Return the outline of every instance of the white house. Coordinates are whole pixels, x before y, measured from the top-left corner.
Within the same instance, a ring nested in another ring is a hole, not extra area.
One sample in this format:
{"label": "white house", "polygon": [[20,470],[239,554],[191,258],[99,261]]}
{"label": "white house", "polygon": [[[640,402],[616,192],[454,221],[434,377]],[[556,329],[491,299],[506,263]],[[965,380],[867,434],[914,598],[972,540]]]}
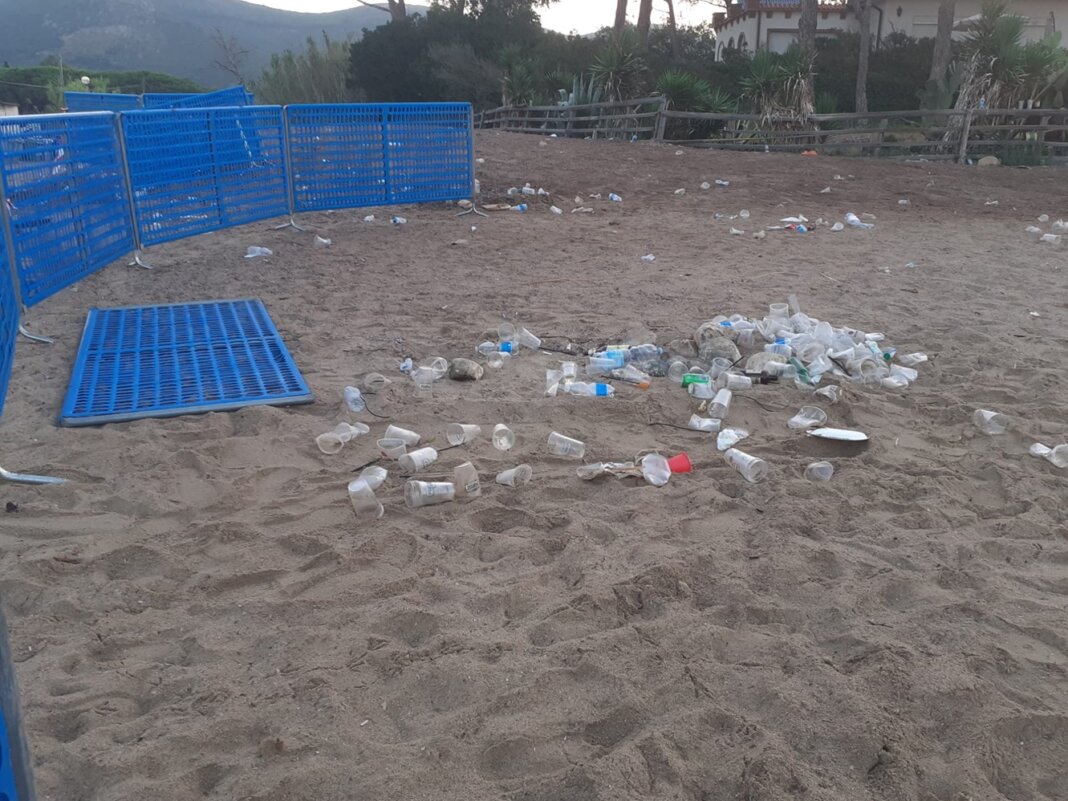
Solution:
{"label": "white house", "polygon": [[[713,14],[713,27],[717,36],[717,59],[725,48],[734,48],[751,51],[762,47],[782,53],[796,40],[800,13],[800,0],[732,0],[726,11]],[[872,0],[871,31],[876,48],[889,33],[900,32],[917,39],[934,37],[937,30],[938,0]],[[1008,11],[1026,18],[1025,37],[1031,41],[1041,39],[1049,30],[1056,30],[1056,10],[1068,20],[1068,5],[1062,0],[1009,0]],[[848,0],[828,0],[820,4],[817,25],[817,35],[833,35],[839,32],[857,32],[858,26],[854,11]],[[981,0],[956,0],[956,16],[959,21],[980,13]]]}
{"label": "white house", "polygon": [[15,116],[19,115],[19,109],[18,105],[4,103],[0,103],[0,117],[11,116]]}

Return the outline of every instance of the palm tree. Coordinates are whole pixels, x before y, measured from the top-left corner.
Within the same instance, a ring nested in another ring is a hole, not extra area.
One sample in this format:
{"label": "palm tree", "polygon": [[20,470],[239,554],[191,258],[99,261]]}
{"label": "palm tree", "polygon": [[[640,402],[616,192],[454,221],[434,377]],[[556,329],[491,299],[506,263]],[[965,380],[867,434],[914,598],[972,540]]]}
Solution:
{"label": "palm tree", "polygon": [[947,75],[952,55],[952,35],[955,19],[955,10],[956,0],[941,0],[938,12],[938,24],[933,54],[931,71],[928,83],[927,106],[934,108],[946,107],[950,101]]}
{"label": "palm tree", "polygon": [[854,0],[859,30],[859,43],[858,64],[855,95],[857,113],[864,113],[868,111],[867,92],[867,84],[871,46],[870,42],[871,36],[871,9],[870,0]]}
{"label": "palm tree", "polygon": [[640,44],[643,48],[647,46],[649,33],[651,24],[652,0],[640,0],[639,7],[639,12],[637,24],[637,31]]}
{"label": "palm tree", "polygon": [[614,24],[614,32],[618,34],[626,25],[626,17],[628,2],[628,0],[617,0],[616,10]]}
{"label": "palm tree", "polygon": [[[801,12],[798,23],[798,44],[802,56],[808,60],[807,78],[800,87],[801,107],[800,111],[803,116],[813,113],[815,104],[814,87],[815,42],[818,17],[818,6],[819,0],[801,0]],[[756,47],[760,48],[760,43],[756,43]]]}

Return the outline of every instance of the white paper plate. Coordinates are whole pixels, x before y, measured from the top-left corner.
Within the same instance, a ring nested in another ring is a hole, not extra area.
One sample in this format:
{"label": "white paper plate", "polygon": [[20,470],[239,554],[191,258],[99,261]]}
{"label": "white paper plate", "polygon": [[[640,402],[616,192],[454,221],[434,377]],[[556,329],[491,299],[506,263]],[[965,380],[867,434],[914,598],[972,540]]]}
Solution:
{"label": "white paper plate", "polygon": [[826,439],[845,441],[851,441],[855,442],[866,441],[870,438],[864,433],[859,431],[833,428],[819,428],[807,431],[807,435]]}

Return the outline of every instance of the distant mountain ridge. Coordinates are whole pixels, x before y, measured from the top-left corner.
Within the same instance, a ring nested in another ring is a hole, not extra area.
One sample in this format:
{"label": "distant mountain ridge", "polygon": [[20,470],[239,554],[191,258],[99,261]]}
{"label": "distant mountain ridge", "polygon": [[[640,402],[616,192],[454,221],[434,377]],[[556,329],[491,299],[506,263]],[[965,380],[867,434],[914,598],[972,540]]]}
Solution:
{"label": "distant mountain ridge", "polygon": [[[216,29],[236,38],[242,47],[250,51],[243,66],[248,79],[256,78],[274,53],[302,47],[308,36],[318,38],[324,30],[333,38],[342,39],[351,34],[358,38],[363,30],[389,23],[389,13],[363,7],[330,13],[312,14],[284,11],[235,0],[0,0],[0,60],[15,66],[34,66],[49,55],[62,55],[64,61],[86,69],[109,70],[153,70],[194,80],[210,88],[233,84],[234,78],[211,63],[221,56],[211,37]],[[426,12],[424,7],[409,5],[409,13]]]}

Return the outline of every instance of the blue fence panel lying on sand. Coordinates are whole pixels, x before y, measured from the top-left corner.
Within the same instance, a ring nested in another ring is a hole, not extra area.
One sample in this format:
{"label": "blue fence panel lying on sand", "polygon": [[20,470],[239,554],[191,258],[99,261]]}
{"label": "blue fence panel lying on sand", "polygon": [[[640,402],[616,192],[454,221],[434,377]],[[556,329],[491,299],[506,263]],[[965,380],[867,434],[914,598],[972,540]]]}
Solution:
{"label": "blue fence panel lying on sand", "polygon": [[389,186],[390,190],[389,203],[398,204],[464,199],[473,196],[473,140],[471,130],[471,106],[463,103],[436,103],[432,104],[394,104],[386,107],[386,135],[388,143]]}
{"label": "blue fence panel lying on sand", "polygon": [[291,178],[293,186],[295,212],[384,205],[390,201],[387,180],[387,153],[383,138],[383,129],[387,106],[364,104],[340,104],[336,105],[293,105],[286,108],[289,143]]}
{"label": "blue fence panel lying on sand", "polygon": [[472,162],[471,106],[462,103],[442,104],[369,104],[297,105],[286,107],[295,212],[471,198],[473,185]]}
{"label": "blue fence panel lying on sand", "polygon": [[0,171],[10,208],[12,239],[23,304],[31,307],[133,250],[133,236],[115,115],[106,113],[45,115],[0,118]]}
{"label": "blue fence panel lying on sand", "polygon": [[19,312],[19,304],[9,267],[7,245],[2,226],[0,226],[0,416],[2,414],[15,351]]}
{"label": "blue fence panel lying on sand", "polygon": [[188,108],[202,108],[226,106],[243,106],[252,105],[254,101],[253,95],[243,86],[239,85],[218,91],[191,95],[173,102],[168,106],[175,109]]}
{"label": "blue fence panel lying on sand", "polygon": [[64,104],[69,112],[120,111],[134,110],[141,107],[141,99],[139,95],[84,92],[64,92]]}
{"label": "blue fence panel lying on sand", "polygon": [[278,106],[243,107],[129,112],[122,117],[138,230],[143,245],[157,244],[288,213],[282,111]]}

